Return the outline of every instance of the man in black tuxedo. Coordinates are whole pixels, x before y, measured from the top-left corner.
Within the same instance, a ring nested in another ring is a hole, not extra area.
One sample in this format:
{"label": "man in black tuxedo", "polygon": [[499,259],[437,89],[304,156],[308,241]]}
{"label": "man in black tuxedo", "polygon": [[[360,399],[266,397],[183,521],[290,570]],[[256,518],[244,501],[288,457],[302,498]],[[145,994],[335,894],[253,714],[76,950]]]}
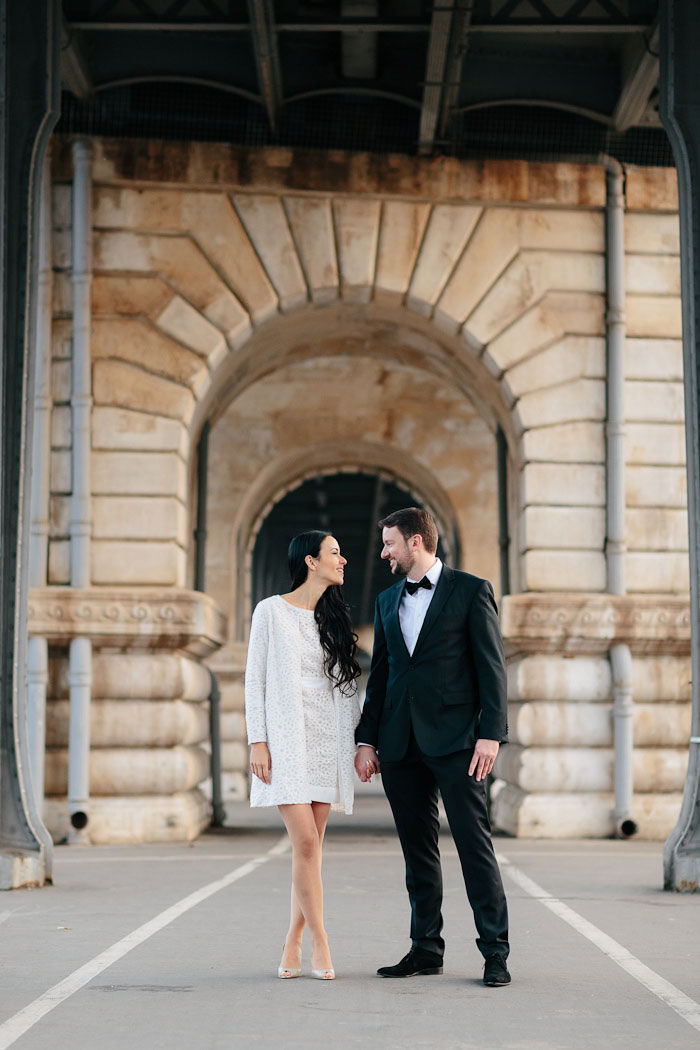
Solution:
{"label": "man in black tuxedo", "polygon": [[478,934],[477,945],[485,959],[483,982],[491,987],[510,983],[506,962],[509,951],[507,905],[491,839],[484,781],[507,734],[505,661],[494,596],[489,581],[444,566],[436,556],[438,533],[433,517],[424,510],[409,508],[397,511],[380,521],[383,543],[382,558],[388,560],[393,574],[408,577],[381,593],[376,602],[374,647],[365,703],[357,731],[356,771],[363,782],[380,771],[406,861],[406,881],[411,907],[411,950],[397,965],[380,967],[379,976],[396,977],[442,973],[444,942],[442,935],[442,877],[438,844],[438,790],[442,797],[459,858]]}

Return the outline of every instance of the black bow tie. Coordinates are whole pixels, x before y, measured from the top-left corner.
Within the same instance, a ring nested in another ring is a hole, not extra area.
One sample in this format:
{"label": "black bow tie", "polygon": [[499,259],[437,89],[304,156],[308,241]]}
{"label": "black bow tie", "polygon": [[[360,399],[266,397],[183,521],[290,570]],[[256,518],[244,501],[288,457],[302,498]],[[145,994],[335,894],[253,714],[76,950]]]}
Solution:
{"label": "black bow tie", "polygon": [[414,595],[419,588],[424,588],[428,590],[432,589],[432,583],[425,575],[419,582],[414,582],[406,579],[406,592],[410,595]]}

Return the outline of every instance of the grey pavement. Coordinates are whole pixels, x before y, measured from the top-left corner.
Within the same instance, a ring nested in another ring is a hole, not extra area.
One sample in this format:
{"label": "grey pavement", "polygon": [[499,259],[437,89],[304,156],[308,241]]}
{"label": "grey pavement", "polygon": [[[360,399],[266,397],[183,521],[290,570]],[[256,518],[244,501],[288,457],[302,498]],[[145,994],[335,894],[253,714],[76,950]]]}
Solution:
{"label": "grey pavement", "polygon": [[[408,912],[401,857],[385,799],[362,794],[353,817],[332,815],[324,854],[327,924],[338,978],[332,984],[308,978],[283,982],[275,977],[288,914],[290,853],[267,854],[281,839],[284,830],[276,810],[251,811],[243,804],[230,808],[231,827],[205,835],[191,845],[157,845],[99,848],[57,847],[54,887],[0,895],[0,936],[3,980],[0,996],[0,1046],[29,1050],[136,1050],[300,1049],[369,1047],[450,1050],[580,1050],[592,1048],[698,1050],[700,1036],[700,896],[663,893],[660,844],[629,841],[539,841],[496,838],[511,914],[513,984],[503,989],[485,989],[456,854],[447,830],[443,838],[446,958],[444,976],[389,980],[374,977],[376,966],[397,961],[408,948]],[[88,979],[78,976],[47,1000],[46,992],[180,900],[234,871],[228,883],[157,930]],[[631,953],[629,967],[651,977],[651,989],[618,965],[606,950],[613,943]],[[675,989],[698,1027],[681,1016],[659,995],[673,998]],[[25,1030],[15,1039],[18,1012],[27,1008]],[[577,922],[599,939],[594,944],[575,926]],[[554,912],[563,907],[573,925]]]}

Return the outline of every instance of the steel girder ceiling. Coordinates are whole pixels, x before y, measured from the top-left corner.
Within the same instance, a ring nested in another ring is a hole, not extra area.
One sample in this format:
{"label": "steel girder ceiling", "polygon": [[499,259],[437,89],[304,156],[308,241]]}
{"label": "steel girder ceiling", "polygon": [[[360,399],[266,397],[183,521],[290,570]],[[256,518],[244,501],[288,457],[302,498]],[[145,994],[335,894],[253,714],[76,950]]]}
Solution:
{"label": "steel girder ceiling", "polygon": [[[421,0],[383,0],[363,8],[377,11],[376,17],[349,17],[342,12],[361,9],[338,0],[64,0],[63,71],[65,87],[80,99],[123,84],[170,81],[215,87],[259,104],[273,133],[286,106],[329,95],[364,97],[370,105],[392,102],[419,112],[416,149],[426,154],[449,143],[458,131],[458,116],[483,107],[507,104],[552,106],[585,116],[614,131],[658,123],[655,104],[658,76],[658,0],[439,0],[433,5]],[[344,34],[354,34],[354,47],[363,35],[377,55],[369,77],[354,76],[342,59]]]}

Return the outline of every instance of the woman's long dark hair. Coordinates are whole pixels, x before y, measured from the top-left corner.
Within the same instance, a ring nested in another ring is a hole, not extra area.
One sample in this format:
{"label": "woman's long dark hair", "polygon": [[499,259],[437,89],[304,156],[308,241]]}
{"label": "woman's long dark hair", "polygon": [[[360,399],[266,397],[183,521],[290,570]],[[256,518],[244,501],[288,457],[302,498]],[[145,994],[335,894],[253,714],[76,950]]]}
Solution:
{"label": "woman's long dark hair", "polygon": [[[344,599],[341,587],[337,585],[329,585],[315,606],[315,619],[319,627],[319,633],[324,655],[324,669],[327,676],[347,695],[351,694],[353,681],[360,675],[361,669],[356,658],[358,637],[353,630],[348,606]],[[309,569],[304,559],[309,555],[318,559],[323,541],[331,534],[320,530],[310,530],[293,538],[288,548],[288,562],[293,591],[306,581]]]}

